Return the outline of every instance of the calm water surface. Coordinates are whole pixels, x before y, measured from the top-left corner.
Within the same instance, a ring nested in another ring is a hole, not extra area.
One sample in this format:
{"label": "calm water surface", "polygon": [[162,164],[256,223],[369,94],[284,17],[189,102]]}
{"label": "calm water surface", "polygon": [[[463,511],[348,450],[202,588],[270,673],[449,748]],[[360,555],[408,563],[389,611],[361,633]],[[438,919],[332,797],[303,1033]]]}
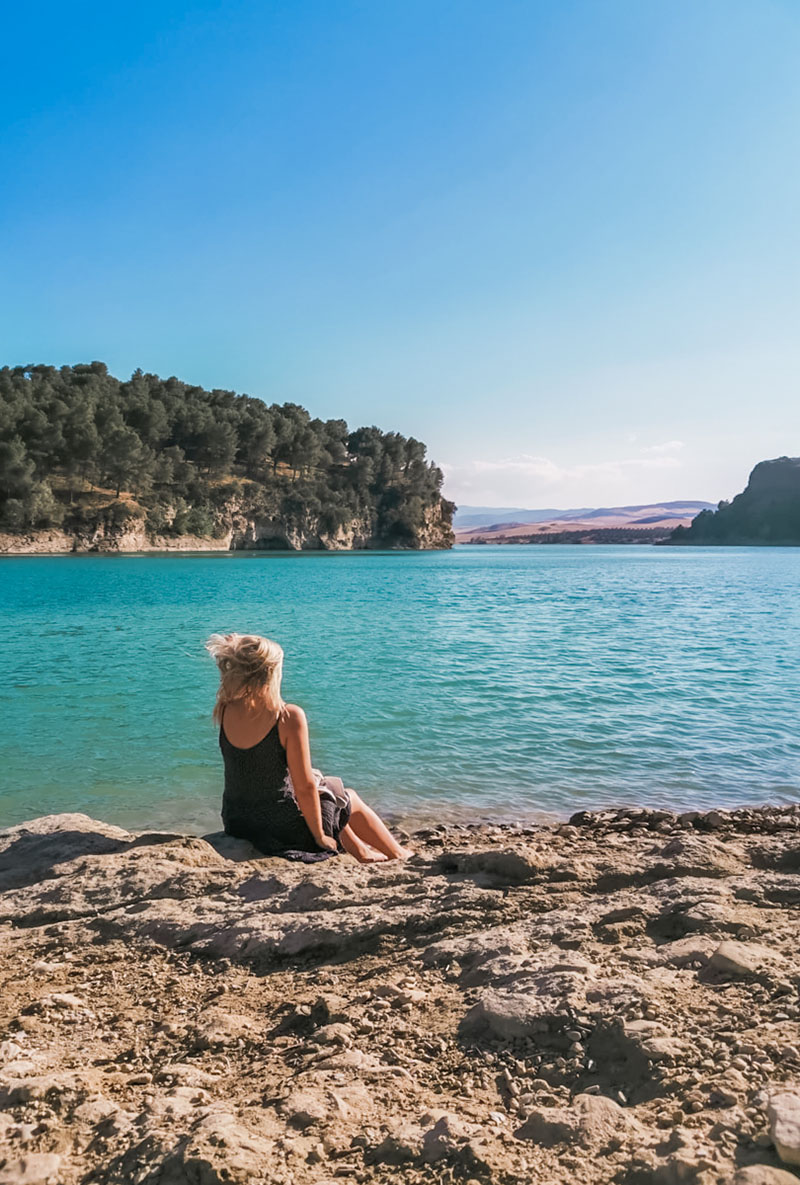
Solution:
{"label": "calm water surface", "polygon": [[387,812],[438,817],[516,817],[622,803],[700,807],[800,798],[800,549],[674,549],[642,547],[485,546],[430,553],[229,554],[208,556],[26,557],[0,559],[1,658],[0,826],[51,812],[77,810],[131,827],[176,827],[200,831],[217,826],[222,769],[210,716],[217,676],[202,642],[213,631],[259,632],[278,638],[287,652],[283,693],[309,713],[314,763],[342,777]]}

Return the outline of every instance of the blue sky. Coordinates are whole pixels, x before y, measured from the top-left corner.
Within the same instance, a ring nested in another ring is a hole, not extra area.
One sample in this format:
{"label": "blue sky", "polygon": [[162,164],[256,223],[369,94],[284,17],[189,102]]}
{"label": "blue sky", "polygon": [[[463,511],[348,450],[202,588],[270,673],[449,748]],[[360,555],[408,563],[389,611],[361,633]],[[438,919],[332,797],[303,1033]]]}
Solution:
{"label": "blue sky", "polygon": [[800,6],[793,0],[635,0],[286,2],[45,3],[6,14],[4,67],[0,75],[0,275],[0,342],[4,363],[104,361],[121,377],[137,368],[307,406],[313,413],[415,434],[446,469],[448,493],[462,503],[558,506],[731,496],[761,457],[800,453],[800,69]]}

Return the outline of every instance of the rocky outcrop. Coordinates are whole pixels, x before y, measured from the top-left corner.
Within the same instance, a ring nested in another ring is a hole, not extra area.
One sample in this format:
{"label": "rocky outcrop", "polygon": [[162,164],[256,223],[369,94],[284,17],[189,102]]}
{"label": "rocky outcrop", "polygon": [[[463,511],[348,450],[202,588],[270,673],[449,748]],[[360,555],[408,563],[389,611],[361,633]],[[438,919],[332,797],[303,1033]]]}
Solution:
{"label": "rocky outcrop", "polygon": [[312,867],[261,857],[249,844],[220,835],[134,834],[75,814],[38,819],[0,834],[0,1185],[113,1185],[365,1182],[532,1182],[536,1185],[763,1185],[800,1179],[800,1081],[800,809],[699,813],[629,810],[577,815],[570,824],[530,827],[435,827],[413,834],[416,856],[405,864],[359,866],[346,856]]}
{"label": "rocky outcrop", "polygon": [[[0,533],[0,555],[87,553],[105,552],[118,553],[182,551],[294,550],[357,550],[401,547],[397,541],[381,539],[374,516],[357,517],[333,531],[324,529],[319,520],[310,515],[301,522],[290,522],[279,516],[254,515],[241,501],[234,500],[220,508],[215,536],[153,534],[148,532],[142,518],[133,518],[118,527],[100,522],[92,528],[70,531],[52,528],[24,533]],[[424,511],[422,524],[416,533],[412,544],[403,545],[404,549],[450,549],[455,540],[450,519],[449,504],[441,500]]]}
{"label": "rocky outcrop", "polygon": [[141,523],[133,527],[116,529],[100,526],[90,532],[72,533],[53,528],[21,534],[0,533],[0,555],[74,554],[103,552],[112,553],[124,553],[178,551],[227,551],[231,549],[230,537],[214,538],[192,535],[172,536],[148,535]]}
{"label": "rocky outcrop", "polygon": [[800,458],[781,457],[757,464],[751,473],[746,489],[729,503],[722,501],[716,511],[704,510],[692,522],[689,528],[677,527],[667,542],[671,544],[736,545],[800,545]]}

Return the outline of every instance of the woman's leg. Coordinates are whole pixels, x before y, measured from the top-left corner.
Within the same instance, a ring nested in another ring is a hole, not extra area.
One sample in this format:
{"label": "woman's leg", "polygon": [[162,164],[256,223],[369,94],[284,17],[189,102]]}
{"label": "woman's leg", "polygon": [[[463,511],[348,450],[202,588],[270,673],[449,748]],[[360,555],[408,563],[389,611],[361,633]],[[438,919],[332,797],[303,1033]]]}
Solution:
{"label": "woman's leg", "polygon": [[349,790],[351,811],[348,827],[358,839],[376,849],[390,859],[404,859],[413,854],[410,850],[404,848],[396,841],[375,811],[368,807],[354,791]]}
{"label": "woman's leg", "polygon": [[359,839],[348,824],[339,832],[339,840],[347,853],[354,857],[361,863],[385,862],[388,858],[384,853]]}

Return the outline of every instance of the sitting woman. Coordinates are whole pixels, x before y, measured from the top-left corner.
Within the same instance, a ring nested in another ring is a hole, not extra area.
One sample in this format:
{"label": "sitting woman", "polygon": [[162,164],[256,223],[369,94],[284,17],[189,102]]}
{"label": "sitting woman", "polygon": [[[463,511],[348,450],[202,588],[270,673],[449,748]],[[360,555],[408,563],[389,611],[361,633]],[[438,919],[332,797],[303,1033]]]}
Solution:
{"label": "sitting woman", "polygon": [[343,849],[363,863],[405,858],[412,854],[397,843],[377,814],[338,778],[323,776],[311,763],[306,715],[299,706],[285,704],[280,695],[283,655],[280,645],[258,635],[213,635],[205,645],[219,666],[220,683],[213,715],[220,728],[219,742],[224,762],[225,780],[222,810],[223,827],[228,834],[251,841],[263,853],[308,862],[326,859]]}

